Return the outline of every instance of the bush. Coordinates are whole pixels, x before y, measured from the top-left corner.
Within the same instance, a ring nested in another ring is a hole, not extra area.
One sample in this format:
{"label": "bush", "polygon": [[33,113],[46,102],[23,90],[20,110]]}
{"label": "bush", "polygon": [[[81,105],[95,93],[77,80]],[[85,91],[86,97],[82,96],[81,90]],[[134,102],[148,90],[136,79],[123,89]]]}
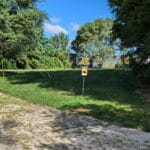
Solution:
{"label": "bush", "polygon": [[124,68],[124,65],[122,60],[118,61],[115,65],[115,68]]}
{"label": "bush", "polygon": [[33,69],[39,68],[40,64],[39,60],[32,58],[29,62],[29,66]]}
{"label": "bush", "polygon": [[[16,62],[15,60],[11,59],[10,60],[6,59],[2,59],[0,63],[1,69],[3,68],[4,69],[17,69]],[[2,63],[3,63],[3,64],[2,65]]]}
{"label": "bush", "polygon": [[12,60],[7,61],[7,69],[17,69],[16,63],[15,60],[11,59]]}
{"label": "bush", "polygon": [[142,83],[148,85],[150,85],[150,65],[142,65],[144,66],[140,66],[142,67],[137,70],[135,70],[137,77],[138,80]]}

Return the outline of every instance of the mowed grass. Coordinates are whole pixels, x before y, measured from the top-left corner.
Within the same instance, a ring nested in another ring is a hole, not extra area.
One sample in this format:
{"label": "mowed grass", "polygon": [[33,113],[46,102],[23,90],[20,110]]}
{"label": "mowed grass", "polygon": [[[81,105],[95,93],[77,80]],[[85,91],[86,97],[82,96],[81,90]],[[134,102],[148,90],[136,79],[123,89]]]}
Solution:
{"label": "mowed grass", "polygon": [[102,120],[112,122],[128,127],[137,128],[146,131],[150,131],[150,106],[143,97],[143,96],[136,93],[137,85],[134,77],[131,72],[126,72],[122,70],[105,69],[101,70],[90,70],[88,76],[85,81],[85,94],[83,95],[81,94],[82,84],[82,78],[79,70],[69,70],[49,71],[50,78],[48,77],[48,73],[45,71],[9,71],[5,72],[5,78],[2,77],[2,72],[0,72],[1,76],[0,79],[0,91],[7,93],[25,100],[36,104],[45,105],[65,110],[76,111],[82,114],[89,115]]}

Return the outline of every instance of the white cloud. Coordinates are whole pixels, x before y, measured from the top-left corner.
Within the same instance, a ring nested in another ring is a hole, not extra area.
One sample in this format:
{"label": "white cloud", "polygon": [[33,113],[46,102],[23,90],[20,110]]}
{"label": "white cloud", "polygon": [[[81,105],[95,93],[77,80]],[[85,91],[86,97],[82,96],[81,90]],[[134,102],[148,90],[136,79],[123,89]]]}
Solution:
{"label": "white cloud", "polygon": [[50,19],[50,20],[52,24],[55,24],[60,22],[62,20],[59,18],[54,18],[56,17]]}
{"label": "white cloud", "polygon": [[80,27],[80,25],[74,22],[72,22],[71,25],[72,30],[74,31],[78,31]]}
{"label": "white cloud", "polygon": [[45,22],[44,24],[44,28],[45,32],[47,32],[53,34],[58,34],[62,32],[65,34],[68,34],[68,31],[62,27],[58,25],[54,25],[48,22]]}

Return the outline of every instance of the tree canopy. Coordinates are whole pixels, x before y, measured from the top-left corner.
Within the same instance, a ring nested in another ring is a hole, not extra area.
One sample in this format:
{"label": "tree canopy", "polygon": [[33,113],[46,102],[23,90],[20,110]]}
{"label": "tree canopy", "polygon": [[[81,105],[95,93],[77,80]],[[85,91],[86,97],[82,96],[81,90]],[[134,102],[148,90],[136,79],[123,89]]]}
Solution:
{"label": "tree canopy", "polygon": [[0,55],[1,59],[4,58],[8,60],[8,61],[13,60],[15,60],[18,67],[25,68],[28,64],[29,66],[29,61],[27,61],[29,52],[33,53],[32,54],[33,58],[35,58],[35,56],[36,52],[31,52],[36,50],[41,36],[43,33],[42,24],[43,26],[43,20],[47,18],[46,15],[35,7],[35,2],[36,4],[37,0],[0,0]]}
{"label": "tree canopy", "polygon": [[72,43],[72,49],[73,49],[77,52],[83,53],[87,53],[91,55],[99,54],[101,57],[103,59],[114,54],[114,48],[111,42],[111,37],[112,29],[111,31],[113,24],[113,20],[111,19],[98,19],[93,22],[89,23],[84,24],[86,25],[81,26],[79,30],[77,31],[77,35],[75,39]]}
{"label": "tree canopy", "polygon": [[68,36],[63,33],[59,33],[59,34],[54,35],[49,38],[42,36],[40,40],[40,57],[39,64],[40,68],[69,68],[71,67],[71,63],[69,59],[69,55],[68,44],[69,41]]}
{"label": "tree canopy", "polygon": [[150,38],[150,27],[149,29],[150,23],[150,1],[148,0],[139,0],[141,1],[133,0],[123,0],[119,1],[113,0],[109,0],[110,5],[115,16],[115,19],[113,29],[113,35],[114,39],[120,38],[122,46],[132,49],[131,53],[132,59],[132,67],[137,73],[140,77],[142,73],[143,76],[141,77],[146,78],[144,77],[149,78],[150,76],[150,64],[148,60],[149,60],[150,56],[150,42],[149,44]]}
{"label": "tree canopy", "polygon": [[59,34],[53,36],[49,39],[50,45],[52,48],[62,50],[67,50],[69,42],[69,40],[68,36],[63,33],[59,33]]}

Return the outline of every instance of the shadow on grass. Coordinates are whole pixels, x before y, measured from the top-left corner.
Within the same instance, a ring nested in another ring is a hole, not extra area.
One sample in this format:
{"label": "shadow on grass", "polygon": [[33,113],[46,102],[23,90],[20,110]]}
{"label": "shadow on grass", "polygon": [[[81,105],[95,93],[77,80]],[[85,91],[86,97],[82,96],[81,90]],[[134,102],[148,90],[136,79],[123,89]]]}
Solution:
{"label": "shadow on grass", "polygon": [[[114,70],[110,69],[112,70],[91,70],[90,69],[89,74],[86,78],[85,83],[85,95],[95,100],[104,100],[117,101],[131,104],[134,100],[135,102],[137,98],[135,92],[136,86],[135,88],[135,83],[133,77],[130,72],[125,72],[122,70]],[[37,83],[39,87],[44,88],[51,88],[60,91],[66,91],[72,93],[76,95],[81,95],[82,83],[82,78],[80,75],[80,71],[79,71],[73,70],[75,71],[50,71],[49,73],[51,77],[52,78],[48,78],[47,72],[41,71],[35,72],[37,71],[25,72],[6,72],[6,76],[9,81],[13,84],[31,84]]]}
{"label": "shadow on grass", "polygon": [[[146,131],[150,131],[150,124],[149,120],[150,116],[150,112],[148,110],[149,104],[147,105],[140,97],[140,96],[135,93],[136,87],[134,76],[132,76],[131,72],[125,72],[122,70],[115,70],[112,69],[108,70],[90,70],[85,82],[85,99],[89,98],[89,103],[80,103],[76,102],[69,104],[66,102],[60,106],[55,107],[63,109],[75,110],[81,108],[85,110],[90,110],[86,112],[78,112],[80,113],[96,117],[96,118],[105,120],[117,123],[120,123],[126,126],[132,127],[141,128]],[[79,70],[68,70],[64,71],[49,71],[50,78],[48,78],[47,72],[43,71],[18,72],[6,72],[6,78],[10,81],[11,85],[32,84],[36,84],[41,88],[52,90],[61,91],[66,91],[65,95],[72,93],[72,95],[81,95],[82,82],[82,78]],[[108,105],[106,104],[102,105],[98,105],[97,103],[90,104],[90,100],[101,101],[105,101],[115,102],[119,104],[119,105],[126,104],[131,106],[133,110],[129,111],[121,107],[116,107],[112,105]],[[43,105],[47,105],[51,106],[49,100]],[[43,104],[41,99],[41,104]]]}
{"label": "shadow on grass", "polygon": [[142,129],[142,130],[150,132],[150,122],[149,117],[150,119],[150,113],[145,110],[142,108],[135,108],[131,110],[128,110],[124,108],[112,106],[113,105],[107,105],[107,104],[102,106],[94,104],[87,104],[81,105],[83,104],[78,104],[73,106],[67,105],[63,106],[62,109],[74,111],[84,115],[92,116],[98,119],[103,120],[110,122],[117,123],[120,125],[122,125],[128,127]]}

